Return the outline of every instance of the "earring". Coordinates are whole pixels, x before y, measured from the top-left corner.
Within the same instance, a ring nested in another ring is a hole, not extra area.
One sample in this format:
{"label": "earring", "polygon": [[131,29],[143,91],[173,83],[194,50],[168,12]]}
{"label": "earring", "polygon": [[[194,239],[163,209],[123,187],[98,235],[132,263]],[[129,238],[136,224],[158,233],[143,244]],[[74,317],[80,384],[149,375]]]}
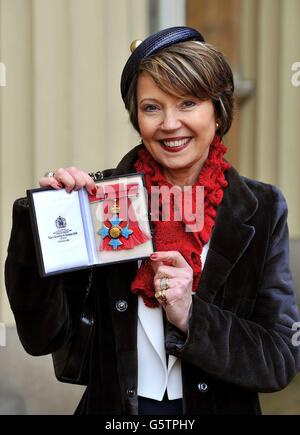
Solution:
{"label": "earring", "polygon": [[217,121],[216,124],[216,128],[218,129],[220,125]]}

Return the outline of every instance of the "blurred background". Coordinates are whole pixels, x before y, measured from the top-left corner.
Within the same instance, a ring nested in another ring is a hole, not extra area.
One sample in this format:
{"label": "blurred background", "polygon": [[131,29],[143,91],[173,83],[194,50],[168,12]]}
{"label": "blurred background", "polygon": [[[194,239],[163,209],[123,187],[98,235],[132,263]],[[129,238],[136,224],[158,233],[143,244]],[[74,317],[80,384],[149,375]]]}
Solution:
{"label": "blurred background", "polygon": [[[119,86],[121,71],[128,56],[130,42],[134,39],[142,39],[151,32],[174,25],[187,25],[200,29],[208,42],[213,44],[225,54],[235,74],[236,94],[236,109],[234,125],[225,140],[229,148],[228,158],[241,174],[279,186],[288,201],[291,245],[291,263],[298,295],[300,295],[300,145],[299,141],[300,133],[300,0],[0,0],[0,257],[2,271],[4,263],[11,225],[11,211],[14,198],[26,195],[26,189],[36,187],[38,178],[47,171],[66,166],[74,165],[89,171],[113,167],[127,151],[140,141],[131,127],[120,96]],[[60,383],[55,380],[50,356],[34,358],[26,354],[19,342],[6,296],[2,276],[0,295],[0,414],[72,414],[84,388]],[[300,414],[300,376],[280,393],[261,395],[263,412],[267,414]]]}

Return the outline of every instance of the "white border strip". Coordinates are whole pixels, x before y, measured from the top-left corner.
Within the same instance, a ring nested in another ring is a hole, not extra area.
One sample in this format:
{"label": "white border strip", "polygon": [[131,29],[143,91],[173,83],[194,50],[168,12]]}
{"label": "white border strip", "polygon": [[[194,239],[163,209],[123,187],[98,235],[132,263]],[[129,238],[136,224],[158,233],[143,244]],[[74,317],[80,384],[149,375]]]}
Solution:
{"label": "white border strip", "polygon": [[6,65],[4,63],[0,62],[0,87],[5,87],[6,85]]}
{"label": "white border strip", "polygon": [[0,322],[0,347],[5,347],[6,345],[6,329],[5,324]]}

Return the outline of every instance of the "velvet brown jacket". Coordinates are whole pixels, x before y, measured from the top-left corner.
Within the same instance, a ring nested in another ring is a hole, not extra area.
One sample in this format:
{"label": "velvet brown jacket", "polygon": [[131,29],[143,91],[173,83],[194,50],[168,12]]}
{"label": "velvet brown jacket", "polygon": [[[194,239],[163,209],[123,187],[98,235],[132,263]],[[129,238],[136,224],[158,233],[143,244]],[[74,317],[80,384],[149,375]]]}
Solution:
{"label": "velvet brown jacket", "polygon": [[[171,324],[167,324],[165,340],[166,352],[176,356],[182,360],[183,414],[260,414],[258,392],[273,392],[284,388],[296,374],[300,365],[299,347],[292,344],[293,324],[299,320],[289,263],[289,247],[286,203],[280,191],[272,186],[242,177],[232,168],[225,173],[229,184],[217,212],[217,217],[198,291],[193,297],[188,335],[183,334]],[[137,261],[97,267],[94,276],[94,303],[96,311],[96,323],[89,366],[90,371],[89,384],[76,411],[81,414],[138,414],[137,379],[137,298],[130,290],[130,285],[136,273]],[[59,348],[74,330],[88,279],[88,271],[84,270],[43,278],[38,275],[33,239],[26,198],[15,201],[13,212],[13,224],[5,270],[6,287],[20,339],[26,351],[34,356],[52,353]],[[115,175],[132,173],[139,146],[124,157],[116,169],[111,172]],[[126,301],[128,309],[119,311],[120,301]]]}

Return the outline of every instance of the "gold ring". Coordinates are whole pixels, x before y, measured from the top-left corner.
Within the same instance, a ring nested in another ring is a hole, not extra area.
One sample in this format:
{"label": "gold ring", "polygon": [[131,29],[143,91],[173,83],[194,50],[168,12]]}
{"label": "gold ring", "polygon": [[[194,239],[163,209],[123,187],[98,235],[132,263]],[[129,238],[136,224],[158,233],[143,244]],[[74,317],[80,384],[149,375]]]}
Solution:
{"label": "gold ring", "polygon": [[159,301],[163,303],[166,303],[167,300],[166,295],[166,290],[161,290],[156,292],[155,293],[155,298]]}
{"label": "gold ring", "polygon": [[162,277],[160,280],[160,289],[161,291],[165,291],[165,290],[169,289],[169,282],[168,284],[169,280],[168,277]]}

